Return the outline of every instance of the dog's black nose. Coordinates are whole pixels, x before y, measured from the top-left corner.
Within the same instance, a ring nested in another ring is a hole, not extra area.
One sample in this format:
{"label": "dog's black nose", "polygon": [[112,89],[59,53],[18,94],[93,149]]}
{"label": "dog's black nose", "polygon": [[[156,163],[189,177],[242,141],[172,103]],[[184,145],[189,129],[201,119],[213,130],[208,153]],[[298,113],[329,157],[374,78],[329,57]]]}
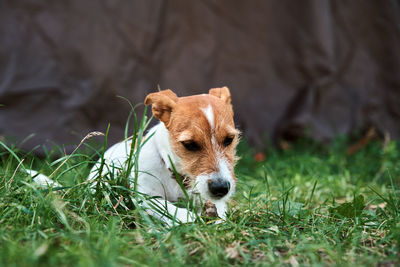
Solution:
{"label": "dog's black nose", "polygon": [[212,179],[208,180],[208,187],[210,192],[213,197],[221,198],[226,195],[229,191],[230,187],[230,183],[224,179],[220,178],[216,178],[218,179]]}

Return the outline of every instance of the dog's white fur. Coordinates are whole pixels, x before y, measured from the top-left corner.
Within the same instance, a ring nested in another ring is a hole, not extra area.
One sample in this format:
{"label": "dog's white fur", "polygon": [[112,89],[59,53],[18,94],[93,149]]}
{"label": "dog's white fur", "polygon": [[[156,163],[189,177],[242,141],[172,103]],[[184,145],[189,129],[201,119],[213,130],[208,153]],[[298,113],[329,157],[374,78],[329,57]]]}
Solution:
{"label": "dog's white fur", "polygon": [[[194,221],[196,216],[186,209],[176,207],[170,202],[174,202],[181,198],[185,198],[184,194],[176,180],[172,178],[170,170],[172,169],[168,156],[170,157],[178,173],[182,168],[180,160],[174,153],[171,148],[169,140],[169,133],[163,123],[159,123],[148,131],[147,137],[153,135],[143,146],[139,155],[138,164],[140,171],[138,175],[137,190],[142,193],[152,196],[159,196],[168,201],[158,200],[159,205],[163,206],[167,209],[169,214],[176,218],[180,222],[185,223]],[[201,175],[196,178],[195,187],[188,192],[190,195],[199,194],[203,201],[210,200],[216,207],[219,217],[225,219],[226,209],[226,202],[234,192],[233,186],[229,193],[221,199],[212,199],[208,192],[207,181],[217,176],[222,177],[234,184],[232,176],[224,159],[222,157],[219,161],[220,169],[218,173],[214,172],[207,175]],[[107,150],[104,155],[105,162],[108,166],[112,166],[115,168],[103,168],[104,175],[112,169],[116,170],[124,168],[131,148],[131,142],[121,142],[114,145]],[[171,221],[163,215],[152,210],[149,204],[144,204],[148,206],[146,211],[150,214],[166,222],[171,223]],[[88,179],[95,179],[98,174],[98,170],[101,162],[97,162],[92,169]],[[133,180],[133,174],[130,179]]]}
{"label": "dog's white fur", "polygon": [[[137,190],[149,196],[162,197],[151,201],[156,201],[158,205],[164,207],[167,212],[176,220],[182,223],[193,222],[196,217],[194,213],[184,208],[175,207],[172,203],[185,196],[177,181],[172,178],[170,158],[173,163],[177,173],[184,173],[181,159],[176,155],[171,147],[170,140],[170,135],[164,123],[161,122],[149,130],[147,139],[141,148],[138,160],[139,173],[138,171]],[[227,206],[226,202],[233,195],[235,188],[235,180],[233,176],[233,168],[224,157],[216,143],[215,136],[211,134],[211,141],[215,151],[217,160],[218,170],[210,173],[201,174],[195,177],[195,183],[188,191],[190,196],[200,196],[203,202],[209,200],[215,205],[219,217],[223,219],[226,217]],[[115,144],[104,153],[105,166],[102,171],[102,176],[111,171],[117,172],[121,169],[126,168],[127,160],[130,153],[131,145],[131,141],[126,141]],[[218,177],[230,182],[231,186],[228,193],[221,198],[214,198],[210,195],[208,187],[208,181]],[[164,213],[160,213],[153,209],[149,202],[140,203],[145,209],[147,213],[169,224],[174,223],[171,219],[166,217]],[[209,123],[212,132],[215,126],[214,112],[211,105],[204,107],[200,107]],[[42,186],[60,186],[40,173],[35,182]],[[101,164],[99,160],[93,167],[88,178],[90,180],[95,180],[99,175],[99,169]],[[133,169],[130,179],[133,188],[134,170]],[[34,170],[30,173],[38,175]]]}

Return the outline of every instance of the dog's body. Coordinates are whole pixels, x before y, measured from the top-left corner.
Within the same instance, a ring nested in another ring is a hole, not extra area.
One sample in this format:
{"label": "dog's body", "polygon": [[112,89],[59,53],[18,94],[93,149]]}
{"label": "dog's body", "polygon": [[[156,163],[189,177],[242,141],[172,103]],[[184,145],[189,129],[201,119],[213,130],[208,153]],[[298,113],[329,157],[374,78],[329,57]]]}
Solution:
{"label": "dog's body", "polygon": [[[184,193],[176,179],[178,179],[173,171],[173,166],[179,175],[188,193],[191,197],[195,195],[200,196],[203,202],[210,201],[215,205],[219,217],[225,218],[226,202],[234,192],[236,181],[233,171],[236,159],[235,154],[239,131],[235,129],[229,89],[225,87],[212,89],[209,94],[198,95],[178,98],[170,89],[150,94],[146,97],[145,104],[152,105],[152,112],[161,122],[149,130],[146,141],[141,148],[138,160],[138,166],[137,191],[152,196],[157,196],[163,198],[158,202],[167,209],[168,213],[181,222],[192,222],[196,215],[184,208],[177,208],[172,203],[183,197]],[[125,141],[114,145],[105,152],[104,157],[106,166],[113,166],[116,170],[125,166],[131,147],[131,141]],[[170,223],[170,219],[152,210],[150,206],[143,205],[148,213]],[[93,166],[89,179],[94,179],[99,176],[100,161]],[[132,170],[131,180],[133,183],[134,171]],[[103,175],[109,171],[103,168]]]}

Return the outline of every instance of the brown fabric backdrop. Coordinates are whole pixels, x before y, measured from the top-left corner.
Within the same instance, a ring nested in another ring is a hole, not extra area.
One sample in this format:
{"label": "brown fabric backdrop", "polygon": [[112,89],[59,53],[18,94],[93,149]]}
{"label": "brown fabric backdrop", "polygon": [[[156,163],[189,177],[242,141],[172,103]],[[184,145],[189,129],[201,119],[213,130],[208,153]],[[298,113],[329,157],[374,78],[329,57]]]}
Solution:
{"label": "brown fabric backdrop", "polygon": [[1,0],[0,5],[0,105],[0,134],[11,142],[20,141],[32,134],[36,135],[21,145],[26,149],[45,144],[77,144],[87,132],[95,130],[104,131],[110,121],[112,142],[122,138],[122,130],[129,112],[128,104],[115,96],[124,96],[134,103],[142,102],[146,94],[156,90],[158,83],[162,89],[170,88],[182,95],[206,92],[209,88],[225,85],[231,87],[237,123],[254,145],[263,145],[264,133],[275,139],[281,136],[292,137],[307,135],[319,141],[329,140],[338,134],[345,134],[374,125],[380,132],[388,131],[394,139],[400,137],[400,9],[397,1],[363,1],[333,0],[274,1],[210,0],[195,1],[173,0],[120,1],[116,0],[67,1],[33,0]]}

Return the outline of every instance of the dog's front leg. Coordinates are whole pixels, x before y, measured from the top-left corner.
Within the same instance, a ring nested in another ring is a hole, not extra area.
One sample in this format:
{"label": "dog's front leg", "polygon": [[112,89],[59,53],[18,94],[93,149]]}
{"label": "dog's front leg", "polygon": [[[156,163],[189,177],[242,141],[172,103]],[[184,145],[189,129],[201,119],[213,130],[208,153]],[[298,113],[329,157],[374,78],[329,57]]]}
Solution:
{"label": "dog's front leg", "polygon": [[214,204],[216,208],[219,219],[220,218],[224,220],[226,220],[227,205],[225,201],[215,201]]}
{"label": "dog's front leg", "polygon": [[152,199],[143,201],[141,207],[144,208],[145,212],[150,215],[166,223],[170,226],[172,226],[177,223],[189,223],[194,222],[196,218],[196,214],[184,208],[177,207],[168,201],[161,199]]}

